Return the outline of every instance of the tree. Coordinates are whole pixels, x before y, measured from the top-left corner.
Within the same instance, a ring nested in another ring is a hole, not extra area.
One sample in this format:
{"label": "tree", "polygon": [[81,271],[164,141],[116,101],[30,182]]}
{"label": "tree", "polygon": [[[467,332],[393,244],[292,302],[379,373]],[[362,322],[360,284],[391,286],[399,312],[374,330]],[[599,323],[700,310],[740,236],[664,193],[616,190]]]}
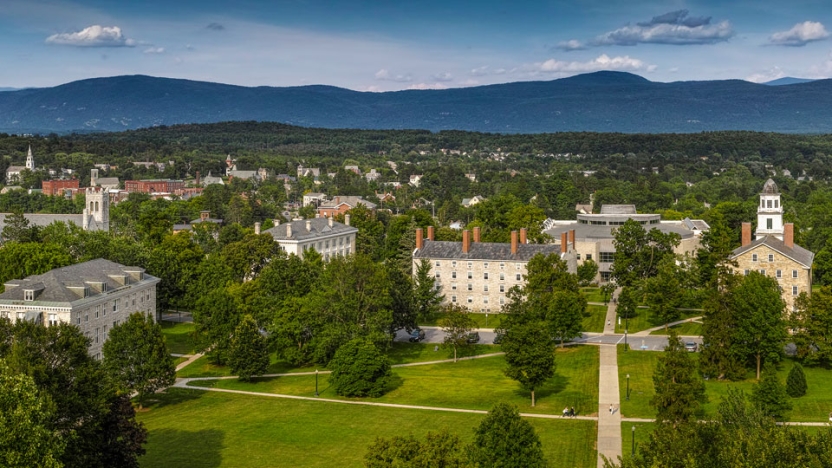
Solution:
{"label": "tree", "polygon": [[517,381],[527,390],[531,392],[531,406],[535,407],[535,389],[555,375],[555,346],[544,322],[533,322],[514,326],[505,330],[505,334],[501,343],[501,348],[505,353],[505,359],[508,366],[504,371],[506,376]]}
{"label": "tree", "polygon": [[811,297],[804,292],[800,294],[795,302],[795,309],[790,318],[790,327],[795,331],[793,338],[797,348],[797,356],[809,365],[816,364],[827,366],[832,364],[832,286],[823,286],[820,290],[813,292]]}
{"label": "tree", "polygon": [[392,377],[391,368],[386,356],[380,352],[373,342],[365,338],[357,338],[346,343],[337,350],[330,364],[332,371],[329,381],[338,395],[350,397],[379,397],[385,393]]}
{"label": "tree", "polygon": [[229,351],[228,361],[232,374],[237,374],[240,381],[249,382],[252,376],[258,376],[264,374],[267,370],[270,362],[266,338],[260,332],[254,319],[251,315],[245,315],[237,326],[231,339]]}
{"label": "tree", "polygon": [[783,316],[785,305],[781,297],[779,286],[776,279],[751,270],[742,280],[733,295],[733,308],[737,318],[736,338],[735,345],[738,353],[749,360],[753,359],[756,364],[756,378],[760,379],[761,368],[764,362],[778,362],[783,352],[783,348],[787,335],[786,325]]}
{"label": "tree", "polygon": [[718,288],[712,288],[704,304],[703,339],[703,345],[700,357],[700,368],[704,374],[721,379],[727,378],[734,380],[744,378],[745,374],[744,361],[743,356],[737,351],[735,343],[738,317],[735,312],[734,301],[735,292],[743,277],[732,273],[727,273],[718,281],[722,286]]}
{"label": "tree", "polygon": [[637,293],[637,289],[630,286],[626,286],[620,291],[617,301],[616,310],[619,316],[623,318],[633,318],[638,314],[636,313],[638,304]]}
{"label": "tree", "polygon": [[587,306],[587,301],[585,296],[579,292],[559,290],[553,293],[549,302],[549,310],[546,317],[551,334],[551,338],[555,338],[560,340],[561,348],[563,348],[565,341],[581,336],[582,322]]}
{"label": "tree", "polygon": [[802,366],[798,363],[795,362],[788,375],[786,383],[786,390],[789,396],[796,398],[803,396],[806,394],[808,387],[805,375]]}
{"label": "tree", "polygon": [[26,468],[30,467],[57,468],[63,466],[60,460],[66,441],[57,430],[51,427],[51,421],[54,416],[54,407],[48,395],[38,389],[33,379],[26,374],[14,373],[9,369],[4,360],[0,359],[0,465],[12,468]]}
{"label": "tree", "polygon": [[457,362],[457,349],[468,345],[468,335],[476,325],[474,321],[468,315],[468,311],[464,307],[453,304],[446,306],[438,323],[445,335],[443,346],[452,348],[454,353],[454,362]]}
{"label": "tree", "polygon": [[651,308],[654,318],[659,322],[664,324],[666,331],[669,323],[677,320],[682,315],[678,309],[682,293],[682,289],[679,280],[681,273],[674,256],[666,256],[659,264],[656,276],[644,280],[643,289],[645,293],[647,305]]}
{"label": "tree", "polygon": [[789,400],[789,396],[784,385],[777,379],[776,369],[772,363],[767,363],[762,374],[762,378],[754,387],[752,391],[751,400],[760,411],[765,415],[779,421],[785,420],[787,414],[792,408]]}
{"label": "tree", "polygon": [[498,403],[488,414],[474,431],[474,440],[469,449],[470,460],[482,468],[525,468],[546,467],[547,463],[543,453],[540,440],[529,422],[521,418],[517,408],[504,403]]}
{"label": "tree", "polygon": [[632,286],[639,281],[656,275],[658,265],[664,257],[673,255],[673,250],[680,242],[679,234],[672,233],[664,233],[656,228],[646,231],[640,223],[629,218],[620,228],[615,229],[613,233],[615,250],[611,273],[617,284],[624,286]]}
{"label": "tree", "polygon": [[674,330],[671,330],[668,339],[668,344],[658,361],[653,376],[655,394],[650,403],[657,409],[656,420],[674,425],[693,420],[701,405],[707,401],[704,383],[696,369],[696,363],[689,356]]}
{"label": "tree", "polygon": [[438,433],[428,432],[424,441],[417,440],[412,434],[406,437],[394,436],[389,439],[377,438],[374,443],[369,446],[364,457],[364,466],[368,468],[430,468],[434,467],[449,468],[473,468],[472,464],[468,461],[462,441],[457,435],[449,433],[447,428],[443,428]]}
{"label": "tree", "polygon": [[120,390],[126,393],[137,392],[140,403],[148,395],[173,384],[175,380],[175,367],[172,358],[167,349],[160,325],[149,316],[139,312],[130,315],[127,320],[113,327],[109,333],[109,338],[103,343],[103,365],[108,374]]}
{"label": "tree", "polygon": [[577,268],[577,274],[579,281],[582,286],[587,286],[594,280],[597,275],[599,268],[598,264],[592,259],[587,259],[580,264]]}
{"label": "tree", "polygon": [[425,320],[429,318],[439,311],[440,305],[445,298],[436,287],[436,281],[434,277],[431,273],[431,265],[429,260],[422,258],[417,267],[414,280],[414,299],[418,320]]}
{"label": "tree", "polygon": [[231,287],[220,287],[209,292],[198,299],[193,310],[196,340],[200,349],[206,352],[211,360],[218,365],[226,363],[233,333],[237,326],[241,317],[239,299],[233,295]]}
{"label": "tree", "polygon": [[615,283],[611,282],[607,282],[599,288],[603,296],[604,300],[604,304],[607,305],[609,299],[612,295],[617,287]]}
{"label": "tree", "polygon": [[37,242],[37,233],[38,229],[34,226],[30,226],[29,220],[25,217],[22,210],[17,209],[5,216],[4,226],[0,235],[0,242],[15,242],[20,243],[33,242]]}

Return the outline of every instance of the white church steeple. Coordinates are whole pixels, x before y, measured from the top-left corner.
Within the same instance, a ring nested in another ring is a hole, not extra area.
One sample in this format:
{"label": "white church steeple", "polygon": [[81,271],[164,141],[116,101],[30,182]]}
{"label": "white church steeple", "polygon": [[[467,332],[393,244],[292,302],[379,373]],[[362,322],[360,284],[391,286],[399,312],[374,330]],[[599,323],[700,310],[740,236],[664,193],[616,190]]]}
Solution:
{"label": "white church steeple", "polygon": [[28,151],[25,167],[31,171],[35,171],[35,165],[33,155],[31,148],[31,146],[29,146]]}
{"label": "white church steeple", "polygon": [[757,217],[757,228],[755,234],[755,239],[759,239],[770,235],[782,240],[784,235],[783,215],[783,211],[780,197],[780,193],[776,184],[772,179],[768,179],[764,186],[760,196],[760,202],[758,206]]}

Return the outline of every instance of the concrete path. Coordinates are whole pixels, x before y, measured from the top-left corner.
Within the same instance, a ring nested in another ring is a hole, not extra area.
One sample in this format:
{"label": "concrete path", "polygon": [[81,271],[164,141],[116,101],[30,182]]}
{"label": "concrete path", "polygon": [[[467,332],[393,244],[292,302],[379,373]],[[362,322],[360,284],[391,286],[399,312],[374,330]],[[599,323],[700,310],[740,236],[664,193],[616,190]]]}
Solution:
{"label": "concrete path", "polygon": [[182,362],[178,365],[177,365],[175,370],[178,372],[186,367],[203,356],[203,353],[198,353],[189,357],[187,360]]}
{"label": "concrete path", "polygon": [[[651,328],[630,334],[630,336],[649,336],[651,332],[662,330],[666,327],[662,325],[660,326]],[[669,323],[668,326],[672,327],[673,326],[689,322],[696,322],[701,323],[703,317],[699,316],[697,317],[693,317]]]}
{"label": "concrete path", "polygon": [[620,406],[620,398],[617,359],[617,346],[599,346],[600,356],[598,425],[597,437],[598,467],[603,468],[603,455],[611,460],[617,460],[622,453],[621,418],[619,410]]}
{"label": "concrete path", "polygon": [[[608,308],[606,316],[606,321],[604,325],[603,335],[614,335],[617,317],[617,301],[611,300],[607,306]],[[619,287],[613,294],[613,298],[617,297],[620,293],[621,289]]]}

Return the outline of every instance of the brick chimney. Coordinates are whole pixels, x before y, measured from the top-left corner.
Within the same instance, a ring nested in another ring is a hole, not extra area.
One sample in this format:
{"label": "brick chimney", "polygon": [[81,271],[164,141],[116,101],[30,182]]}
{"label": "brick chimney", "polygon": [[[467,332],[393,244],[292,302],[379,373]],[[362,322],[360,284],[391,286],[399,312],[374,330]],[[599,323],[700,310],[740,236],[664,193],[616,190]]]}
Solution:
{"label": "brick chimney", "polygon": [[751,223],[742,223],[741,246],[748,246],[751,242]]}
{"label": "brick chimney", "polygon": [[417,228],[416,231],[415,235],[416,249],[421,250],[423,247],[423,232],[422,228]]}
{"label": "brick chimney", "polygon": [[571,244],[574,250],[575,247],[575,241],[576,231],[574,230],[570,230],[569,233],[569,244]]}
{"label": "brick chimney", "polygon": [[527,229],[525,228],[521,228],[520,231],[520,241],[519,239],[520,244],[526,244],[528,243],[527,238]]}
{"label": "brick chimney", "polygon": [[480,227],[474,227],[473,230],[473,242],[481,242],[480,233],[481,232]]}
{"label": "brick chimney", "polygon": [[786,246],[790,248],[794,248],[794,227],[793,223],[785,223],[784,226],[784,242]]}
{"label": "brick chimney", "polygon": [[562,234],[561,232],[561,241],[560,245],[561,249],[561,253],[567,253],[568,249],[568,236],[567,232],[563,232]]}
{"label": "brick chimney", "polygon": [[261,231],[261,224],[260,222],[256,222],[254,225],[254,231],[256,235],[260,235]]}
{"label": "brick chimney", "polygon": [[436,240],[435,239],[434,228],[433,226],[428,226],[427,231],[427,238],[432,241]]}
{"label": "brick chimney", "polygon": [[204,210],[202,211],[200,211],[200,220],[203,221],[204,221],[209,218],[210,212],[211,211]]}
{"label": "brick chimney", "polygon": [[516,255],[518,250],[518,232],[516,231],[511,231],[511,251],[512,255]]}
{"label": "brick chimney", "polygon": [[195,185],[198,186],[200,185],[200,172],[198,171],[196,171],[195,181]]}
{"label": "brick chimney", "polygon": [[463,230],[462,249],[463,253],[467,254],[470,250],[470,231],[468,230]]}

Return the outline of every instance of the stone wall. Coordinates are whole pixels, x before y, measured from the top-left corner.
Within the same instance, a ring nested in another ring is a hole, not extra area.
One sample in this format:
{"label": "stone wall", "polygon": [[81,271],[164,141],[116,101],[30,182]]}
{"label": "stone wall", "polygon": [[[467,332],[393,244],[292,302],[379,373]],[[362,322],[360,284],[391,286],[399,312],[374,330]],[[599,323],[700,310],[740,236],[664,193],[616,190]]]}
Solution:
{"label": "stone wall", "polygon": [[[794,301],[801,292],[811,293],[811,269],[804,266],[784,255],[765,245],[761,245],[736,257],[738,266],[735,270],[742,275],[750,271],[764,272],[768,276],[773,277],[777,280],[782,292],[782,297],[786,304],[787,314],[794,310]],[[754,255],[758,257],[754,262]],[[769,262],[769,255],[773,257]],[[780,278],[776,275],[780,272]]]}

